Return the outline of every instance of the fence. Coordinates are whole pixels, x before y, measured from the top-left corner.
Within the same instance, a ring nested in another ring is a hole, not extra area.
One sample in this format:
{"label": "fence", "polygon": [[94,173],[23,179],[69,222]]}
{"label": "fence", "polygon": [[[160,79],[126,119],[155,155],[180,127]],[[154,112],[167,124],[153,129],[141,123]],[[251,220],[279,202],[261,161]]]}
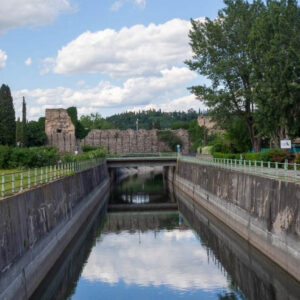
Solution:
{"label": "fence", "polygon": [[103,162],[105,160],[102,158],[97,158],[84,161],[79,161],[67,163],[59,163],[55,165],[38,168],[24,170],[14,171],[8,171],[0,173],[0,186],[1,184],[0,199],[5,197],[24,190],[29,189],[48,182],[53,181],[58,179],[75,173],[92,167]]}
{"label": "fence", "polygon": [[168,157],[177,157],[177,152],[158,152],[154,153],[131,153],[115,154],[111,154],[107,155],[107,158],[112,159],[117,158],[115,159],[125,158],[123,159],[130,158],[156,158],[163,157],[161,158]]}
{"label": "fence", "polygon": [[288,181],[300,182],[300,164],[284,162],[285,163],[259,161],[241,160],[230,159],[216,158],[202,158],[185,156],[181,156],[177,159],[184,161],[205,165],[217,166],[221,168],[233,170],[246,173],[254,174],[266,177],[278,179]]}

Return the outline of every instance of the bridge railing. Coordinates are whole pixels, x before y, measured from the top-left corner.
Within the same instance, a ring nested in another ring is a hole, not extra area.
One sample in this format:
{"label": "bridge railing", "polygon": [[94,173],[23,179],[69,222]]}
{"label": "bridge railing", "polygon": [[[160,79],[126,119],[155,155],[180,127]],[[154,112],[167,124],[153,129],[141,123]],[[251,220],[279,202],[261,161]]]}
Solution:
{"label": "bridge railing", "polygon": [[156,153],[129,153],[115,154],[111,154],[107,155],[107,158],[110,159],[129,159],[146,158],[144,159],[150,158],[148,159],[155,158],[175,158],[177,157],[177,153],[175,152],[158,152]]}
{"label": "bridge railing", "polygon": [[0,172],[0,199],[13,194],[44,184],[75,173],[79,172],[97,165],[102,163],[106,159],[100,158],[93,159],[82,161],[78,161],[67,163],[56,163],[58,164],[38,168],[15,170],[5,170]]}
{"label": "bridge railing", "polygon": [[226,169],[234,170],[246,173],[259,175],[261,176],[283,180],[288,181],[300,182],[300,164],[284,162],[284,163],[265,161],[258,161],[242,160],[219,158],[202,158],[186,156],[179,156],[178,160],[205,165],[215,166]]}

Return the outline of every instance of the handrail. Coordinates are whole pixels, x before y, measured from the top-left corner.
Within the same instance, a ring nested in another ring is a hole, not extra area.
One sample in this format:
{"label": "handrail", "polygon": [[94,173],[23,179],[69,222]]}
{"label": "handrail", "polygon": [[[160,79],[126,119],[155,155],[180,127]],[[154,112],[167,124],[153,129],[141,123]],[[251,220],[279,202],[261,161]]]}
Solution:
{"label": "handrail", "polygon": [[0,173],[0,199],[5,197],[16,193],[21,192],[26,189],[30,189],[38,186],[58,179],[63,177],[68,176],[92,167],[104,162],[104,158],[96,158],[83,161],[78,161],[67,163],[58,163],[54,165],[37,168],[23,170],[13,171],[8,170],[8,171]]}
{"label": "handrail", "polygon": [[265,177],[278,179],[288,181],[300,182],[300,164],[294,163],[290,163],[286,162],[282,163],[266,161],[236,160],[238,159],[212,158],[204,158],[184,156],[179,156],[178,159],[179,161],[183,161],[205,165],[215,166],[221,168],[233,170],[245,173],[259,175]]}

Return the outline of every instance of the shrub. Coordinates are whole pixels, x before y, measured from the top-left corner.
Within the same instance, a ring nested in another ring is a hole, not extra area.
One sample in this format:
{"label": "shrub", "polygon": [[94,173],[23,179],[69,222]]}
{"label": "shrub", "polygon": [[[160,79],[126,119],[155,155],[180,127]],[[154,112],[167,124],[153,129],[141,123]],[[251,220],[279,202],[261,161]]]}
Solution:
{"label": "shrub", "polygon": [[230,153],[226,153],[214,152],[213,155],[214,158],[218,158],[231,159],[240,159],[241,154]]}
{"label": "shrub", "polygon": [[9,165],[10,155],[11,148],[8,146],[0,146],[0,167],[1,169],[5,169],[8,168]]}
{"label": "shrub", "polygon": [[160,140],[166,143],[172,151],[176,151],[178,143],[181,147],[183,145],[182,140],[172,132],[168,130],[160,130],[162,131],[157,131],[157,134]]}
{"label": "shrub", "polygon": [[102,158],[106,157],[107,153],[107,152],[104,148],[100,147],[96,148],[98,149],[92,151],[84,152],[80,154],[76,155],[70,153],[66,153],[63,158],[63,161],[66,162],[82,161],[97,158]]}
{"label": "shrub", "polygon": [[84,152],[88,152],[97,150],[99,147],[87,145],[85,145],[81,147],[82,151]]}

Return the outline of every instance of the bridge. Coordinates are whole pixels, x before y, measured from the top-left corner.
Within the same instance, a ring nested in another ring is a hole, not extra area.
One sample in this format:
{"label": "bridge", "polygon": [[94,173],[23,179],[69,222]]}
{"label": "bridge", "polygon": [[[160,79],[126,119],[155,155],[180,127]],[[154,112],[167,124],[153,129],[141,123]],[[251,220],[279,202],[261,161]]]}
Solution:
{"label": "bridge", "polygon": [[164,167],[169,166],[176,166],[177,160],[177,153],[151,153],[147,154],[146,152],[142,154],[124,154],[116,156],[111,155],[106,158],[108,168],[122,168],[147,167],[151,167],[160,166]]}

